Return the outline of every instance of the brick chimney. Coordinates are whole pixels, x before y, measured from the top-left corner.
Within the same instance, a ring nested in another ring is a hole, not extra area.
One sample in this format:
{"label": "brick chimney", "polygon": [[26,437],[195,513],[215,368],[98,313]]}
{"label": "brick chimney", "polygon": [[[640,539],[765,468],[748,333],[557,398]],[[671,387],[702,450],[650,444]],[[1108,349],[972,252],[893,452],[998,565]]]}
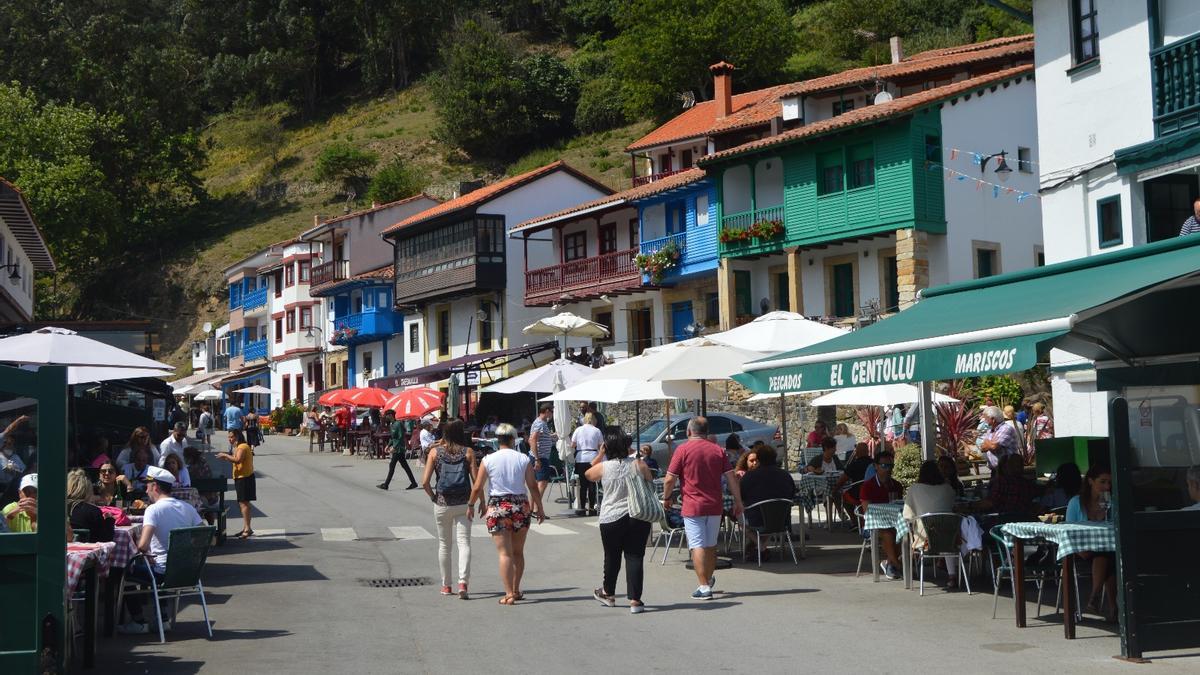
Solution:
{"label": "brick chimney", "polygon": [[714,87],[714,100],[716,104],[716,119],[723,119],[732,113],[732,73],[735,67],[727,62],[722,61],[710,66],[710,71],[713,75]]}
{"label": "brick chimney", "polygon": [[901,38],[898,36],[892,36],[889,41],[891,56],[891,63],[895,64],[899,63],[903,60],[904,56]]}

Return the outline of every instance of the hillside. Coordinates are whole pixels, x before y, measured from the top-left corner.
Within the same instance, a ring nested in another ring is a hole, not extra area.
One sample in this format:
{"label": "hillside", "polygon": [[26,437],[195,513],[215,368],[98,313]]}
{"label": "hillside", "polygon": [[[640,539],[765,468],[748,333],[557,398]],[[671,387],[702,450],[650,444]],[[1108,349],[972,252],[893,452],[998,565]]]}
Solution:
{"label": "hillside", "polygon": [[260,248],[291,237],[312,224],[314,215],[329,217],[344,212],[347,206],[335,185],[314,181],[314,161],[323,148],[335,142],[348,142],[379,154],[381,164],[397,158],[418,171],[429,193],[446,199],[458,180],[482,179],[489,181],[561,158],[612,188],[620,189],[629,185],[629,161],[623,147],[651,129],[651,122],[641,122],[601,133],[577,136],[558,146],[533,150],[510,165],[489,165],[469,161],[460,152],[434,139],[435,114],[426,87],[417,85],[398,93],[332,107],[312,120],[296,123],[289,108],[282,104],[239,110],[214,118],[203,133],[209,159],[200,177],[215,200],[212,209],[213,236],[202,237],[195,249],[168,270],[168,276],[181,291],[184,311],[178,313],[180,320],[165,322],[160,333],[163,359],[186,373],[190,367],[190,341],[202,338],[201,325],[208,320],[218,325],[225,321],[223,269]]}

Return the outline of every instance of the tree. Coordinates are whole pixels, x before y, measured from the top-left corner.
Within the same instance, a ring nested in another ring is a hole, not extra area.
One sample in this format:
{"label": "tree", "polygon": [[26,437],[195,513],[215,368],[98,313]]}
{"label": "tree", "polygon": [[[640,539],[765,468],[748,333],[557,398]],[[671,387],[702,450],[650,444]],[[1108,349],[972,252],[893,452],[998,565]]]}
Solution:
{"label": "tree", "polygon": [[712,87],[708,66],[722,60],[736,65],[738,89],[744,91],[777,81],[783,71],[786,56],[791,53],[794,43],[791,19],[781,0],[630,0],[617,11],[616,21],[621,33],[610,43],[615,74],[624,84],[626,111],[631,118],[650,116],[663,118],[678,110],[677,94],[690,90],[701,100],[711,99]]}
{"label": "tree", "polygon": [[348,204],[356,199],[368,182],[370,170],[377,164],[378,156],[373,152],[362,150],[348,143],[334,143],[323,149],[316,159],[315,178],[319,181],[339,182]]}
{"label": "tree", "polygon": [[371,180],[367,195],[370,200],[381,204],[396,201],[414,196],[420,193],[424,186],[424,181],[419,175],[397,158],[382,168]]}
{"label": "tree", "polygon": [[583,85],[575,114],[575,126],[584,133],[593,133],[610,129],[623,125],[627,120],[624,109],[622,83],[611,77],[602,77],[587,82]]}

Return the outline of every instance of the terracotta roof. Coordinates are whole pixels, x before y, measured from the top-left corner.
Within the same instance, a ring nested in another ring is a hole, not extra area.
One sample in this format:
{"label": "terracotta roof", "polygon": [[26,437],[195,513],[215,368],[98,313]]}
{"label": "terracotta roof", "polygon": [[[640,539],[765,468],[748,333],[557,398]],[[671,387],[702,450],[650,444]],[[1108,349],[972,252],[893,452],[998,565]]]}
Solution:
{"label": "terracotta roof", "polygon": [[0,215],[27,256],[34,270],[44,272],[53,272],[57,271],[51,252],[21,190],[7,180],[0,178]]}
{"label": "terracotta roof", "polygon": [[698,168],[692,168],[652,182],[637,186],[603,197],[576,205],[560,211],[528,220],[510,228],[509,233],[532,229],[536,225],[549,223],[575,213],[585,212],[609,204],[616,206],[635,201],[702,180],[706,177],[706,172]]}
{"label": "terracotta roof", "polygon": [[378,268],[352,276],[350,280],[393,279],[395,271],[393,263],[389,263]]}
{"label": "terracotta roof", "polygon": [[428,220],[480,205],[512,190],[558,171],[564,171],[605,193],[612,193],[611,189],[567,164],[562,159],[525,173],[510,177],[478,189],[454,199],[444,202],[407,218],[383,230],[382,235],[392,235],[403,229]]}
{"label": "terracotta roof", "polygon": [[403,199],[356,211],[339,216],[322,220],[321,226],[355,218],[371,213],[412,202],[422,198],[429,199],[435,202],[441,201],[423,192],[413,196]]}
{"label": "terracotta roof", "polygon": [[767,138],[755,141],[701,158],[698,163],[705,165],[724,159],[752,152],[761,149],[817,137],[830,132],[898,117],[924,107],[967,93],[972,90],[1033,74],[1034,64],[1025,64],[954,83],[895,99],[889,102],[856,109],[835,117],[823,120]]}
{"label": "terracotta roof", "polygon": [[1027,57],[1032,60],[1034,49],[1033,35],[1027,35],[920,53],[895,64],[886,64],[857,68],[781,87],[780,96],[799,95],[872,83],[878,79],[887,80],[990,61]]}
{"label": "terracotta roof", "polygon": [[788,85],[781,85],[732,95],[732,111],[730,115],[720,120],[716,119],[717,101],[701,101],[626,147],[626,151],[631,152],[685,139],[705,136],[720,128],[725,128],[725,123],[737,119],[743,122],[729,124],[728,129],[747,125],[756,119],[766,124],[774,115],[773,106],[767,106],[765,110],[760,108],[759,103],[777,103],[778,91]]}

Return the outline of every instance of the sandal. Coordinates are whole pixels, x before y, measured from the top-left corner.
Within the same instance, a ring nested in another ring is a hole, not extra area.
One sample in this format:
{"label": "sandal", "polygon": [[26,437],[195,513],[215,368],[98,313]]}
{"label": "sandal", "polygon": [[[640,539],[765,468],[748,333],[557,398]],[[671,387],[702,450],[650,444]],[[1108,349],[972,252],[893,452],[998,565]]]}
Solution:
{"label": "sandal", "polygon": [[254,534],[253,530],[245,530],[236,535],[236,538],[244,540],[247,539]]}
{"label": "sandal", "polygon": [[510,596],[506,595],[498,600],[498,604],[503,605],[510,605],[514,604],[514,599]]}
{"label": "sandal", "polygon": [[512,595],[512,599],[514,602],[518,601],[522,601],[526,598],[525,597],[524,593],[519,592],[513,596]]}

